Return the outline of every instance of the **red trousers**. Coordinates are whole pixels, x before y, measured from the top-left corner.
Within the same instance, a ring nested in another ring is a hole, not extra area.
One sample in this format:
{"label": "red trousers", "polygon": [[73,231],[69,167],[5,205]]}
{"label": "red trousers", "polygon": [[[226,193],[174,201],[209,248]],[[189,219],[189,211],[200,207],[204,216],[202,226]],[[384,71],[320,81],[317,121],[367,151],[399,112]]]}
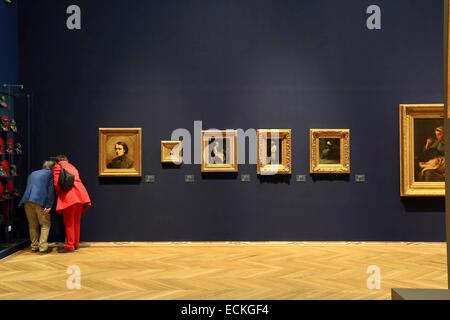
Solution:
{"label": "red trousers", "polygon": [[65,229],[65,248],[68,250],[73,250],[79,247],[80,237],[80,223],[81,217],[83,210],[83,204],[75,204],[63,210],[63,214]]}

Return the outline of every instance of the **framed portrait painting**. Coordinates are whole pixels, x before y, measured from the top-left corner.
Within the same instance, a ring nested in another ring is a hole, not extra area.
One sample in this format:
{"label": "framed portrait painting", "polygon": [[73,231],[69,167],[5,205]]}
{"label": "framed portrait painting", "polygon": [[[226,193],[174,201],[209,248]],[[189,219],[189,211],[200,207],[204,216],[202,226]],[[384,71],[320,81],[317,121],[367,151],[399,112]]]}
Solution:
{"label": "framed portrait painting", "polygon": [[350,174],[350,129],[310,129],[310,173],[315,174]]}
{"label": "framed portrait painting", "polygon": [[142,128],[99,128],[99,177],[138,177],[142,176],[141,153]]}
{"label": "framed portrait painting", "polygon": [[203,130],[201,139],[202,143],[202,153],[201,172],[238,172],[238,167],[237,130]]}
{"label": "framed portrait painting", "polygon": [[257,162],[257,174],[262,175],[291,174],[291,129],[257,129],[257,153],[258,157]]}
{"label": "framed portrait painting", "polygon": [[400,196],[445,196],[445,158],[444,151],[445,147],[444,128],[444,104],[400,104]]}

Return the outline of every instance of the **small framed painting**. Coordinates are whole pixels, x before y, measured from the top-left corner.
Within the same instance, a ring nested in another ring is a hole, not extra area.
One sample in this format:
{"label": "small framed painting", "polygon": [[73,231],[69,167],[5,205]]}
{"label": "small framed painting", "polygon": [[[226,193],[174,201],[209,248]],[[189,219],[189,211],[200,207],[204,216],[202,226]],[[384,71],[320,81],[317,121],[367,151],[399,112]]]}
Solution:
{"label": "small framed painting", "polygon": [[291,174],[291,129],[257,129],[257,152],[258,156],[257,163],[257,174],[262,175]]}
{"label": "small framed painting", "polygon": [[315,174],[350,174],[350,129],[310,129],[310,173]]}
{"label": "small framed painting", "polygon": [[161,162],[164,163],[172,163],[178,165],[182,163],[183,162],[183,158],[182,141],[161,141]]}

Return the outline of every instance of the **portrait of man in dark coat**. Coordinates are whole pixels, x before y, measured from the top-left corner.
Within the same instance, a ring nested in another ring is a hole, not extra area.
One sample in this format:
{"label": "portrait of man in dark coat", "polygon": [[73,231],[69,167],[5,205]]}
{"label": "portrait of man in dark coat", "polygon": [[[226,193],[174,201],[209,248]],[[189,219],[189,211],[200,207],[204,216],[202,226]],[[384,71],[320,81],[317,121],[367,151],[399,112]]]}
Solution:
{"label": "portrait of man in dark coat", "polygon": [[112,169],[129,169],[133,168],[134,164],[134,161],[127,157],[128,151],[129,151],[128,146],[126,143],[120,141],[115,144],[114,150],[116,157],[114,158],[107,164],[107,168]]}

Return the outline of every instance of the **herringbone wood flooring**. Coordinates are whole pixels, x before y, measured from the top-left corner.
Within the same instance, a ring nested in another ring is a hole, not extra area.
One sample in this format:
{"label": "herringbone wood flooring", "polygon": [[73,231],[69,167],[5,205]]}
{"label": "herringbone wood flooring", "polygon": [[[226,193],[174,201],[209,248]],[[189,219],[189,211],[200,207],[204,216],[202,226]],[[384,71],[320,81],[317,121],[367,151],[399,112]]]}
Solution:
{"label": "herringbone wood flooring", "polygon": [[[264,299],[390,299],[390,288],[447,288],[446,257],[446,247],[444,243],[300,243],[275,242],[265,243],[222,243],[140,243],[111,244],[92,243],[73,254],[59,254],[55,252],[48,255],[38,255],[25,250],[0,261],[0,299],[196,299],[245,300]],[[381,289],[367,289],[367,268],[371,265],[379,266],[381,273]],[[66,283],[68,278],[67,267],[77,265],[81,270],[80,289],[68,290]]]}

